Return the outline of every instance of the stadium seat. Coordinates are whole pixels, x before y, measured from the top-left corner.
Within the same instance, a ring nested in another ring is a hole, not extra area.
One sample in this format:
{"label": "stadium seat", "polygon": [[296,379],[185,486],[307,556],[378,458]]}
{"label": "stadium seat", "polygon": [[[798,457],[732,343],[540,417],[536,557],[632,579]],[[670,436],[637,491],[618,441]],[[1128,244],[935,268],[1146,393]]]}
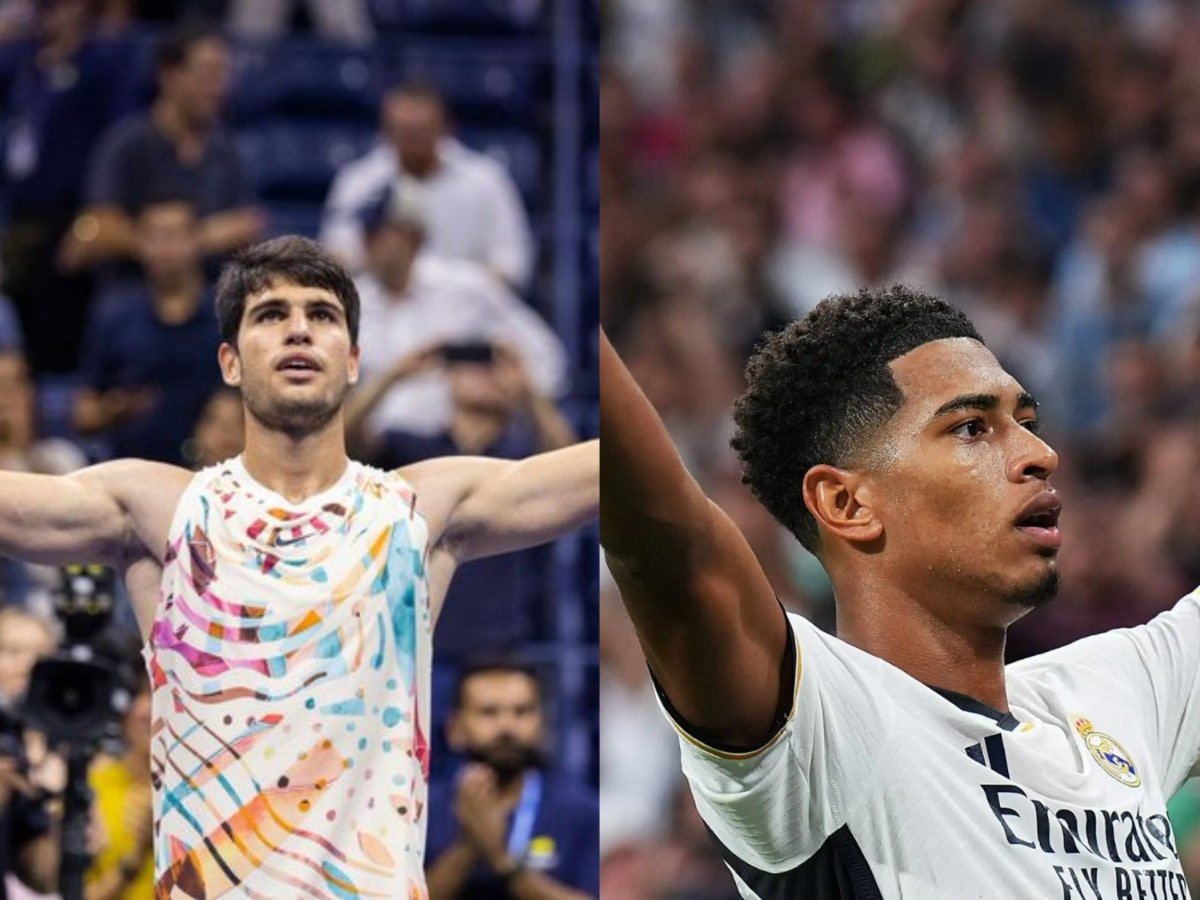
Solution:
{"label": "stadium seat", "polygon": [[271,237],[287,234],[297,234],[313,238],[318,236],[323,209],[321,203],[274,203],[267,206],[268,228]]}
{"label": "stadium seat", "polygon": [[236,138],[239,150],[249,169],[254,173],[260,195],[266,202],[322,203],[338,167],[367,151],[378,135],[375,128],[355,125],[339,125],[320,121],[287,120],[269,123],[260,128],[244,129],[238,133]]}
{"label": "stadium seat", "polygon": [[580,113],[584,139],[590,144],[598,143],[599,136],[599,100],[600,68],[598,60],[594,58],[584,64],[580,78]]}
{"label": "stadium seat", "polygon": [[375,23],[381,30],[408,33],[419,31],[442,33],[471,33],[485,35],[530,35],[544,27],[549,17],[549,3],[544,0],[371,0],[371,9]]}
{"label": "stadium seat", "polygon": [[64,438],[73,440],[77,439],[73,424],[74,397],[83,382],[79,374],[71,374],[43,374],[37,377],[38,433],[41,438]]}
{"label": "stadium seat", "polygon": [[536,124],[539,107],[544,105],[549,96],[548,80],[544,65],[536,56],[494,50],[492,43],[457,42],[451,45],[414,42],[383,58],[383,77],[388,84],[414,80],[430,82],[442,91],[455,119],[532,127]]}
{"label": "stadium seat", "polygon": [[263,44],[241,44],[236,53],[237,86],[234,92],[234,122],[247,123],[277,116],[298,115],[371,124],[377,119],[380,77],[377,57],[365,51],[341,48],[311,41],[293,40]]}
{"label": "stadium seat", "polygon": [[463,143],[492,157],[509,171],[528,206],[532,207],[536,203],[544,208],[549,206],[548,197],[543,195],[542,170],[542,152],[537,139],[527,133],[518,131],[485,129],[463,124],[457,131]]}
{"label": "stadium seat", "polygon": [[594,211],[598,210],[600,201],[599,194],[600,190],[599,175],[599,150],[597,146],[591,146],[585,152],[583,158],[582,184],[584,185],[584,199],[589,209]]}

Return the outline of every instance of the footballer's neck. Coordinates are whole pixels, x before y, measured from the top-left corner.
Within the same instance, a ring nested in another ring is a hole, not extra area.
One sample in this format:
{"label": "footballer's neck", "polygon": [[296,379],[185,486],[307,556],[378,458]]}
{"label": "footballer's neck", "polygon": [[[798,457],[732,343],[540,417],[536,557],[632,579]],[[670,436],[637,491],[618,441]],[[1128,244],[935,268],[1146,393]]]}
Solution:
{"label": "footballer's neck", "polygon": [[1002,713],[1009,711],[1006,690],[1004,656],[1007,626],[975,623],[940,614],[939,610],[956,608],[931,602],[927,591],[919,600],[900,589],[861,585],[858,589],[838,590],[837,615],[838,637],[862,650],[885,660],[925,684],[968,696]]}

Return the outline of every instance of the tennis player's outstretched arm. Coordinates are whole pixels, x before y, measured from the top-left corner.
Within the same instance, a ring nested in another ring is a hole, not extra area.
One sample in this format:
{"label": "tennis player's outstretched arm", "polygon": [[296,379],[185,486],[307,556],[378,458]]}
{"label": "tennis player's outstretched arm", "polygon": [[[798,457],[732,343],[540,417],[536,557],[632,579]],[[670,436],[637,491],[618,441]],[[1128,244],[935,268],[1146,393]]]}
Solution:
{"label": "tennis player's outstretched arm", "polygon": [[151,577],[162,562],[171,515],[191,474],[174,466],[139,460],[110,461],[63,476],[0,472],[0,554],[31,562],[53,565],[94,562],[115,566],[126,578],[139,622],[146,628],[153,617],[157,582]]}
{"label": "tennis player's outstretched arm", "polygon": [[772,589],[745,538],[727,515],[707,498],[681,462],[662,422],[604,335],[601,339],[601,540],[607,560],[635,626],[649,665],[678,715],[700,734],[731,748],[755,749],[771,736],[780,713],[790,705],[791,671],[783,672],[789,628]]}

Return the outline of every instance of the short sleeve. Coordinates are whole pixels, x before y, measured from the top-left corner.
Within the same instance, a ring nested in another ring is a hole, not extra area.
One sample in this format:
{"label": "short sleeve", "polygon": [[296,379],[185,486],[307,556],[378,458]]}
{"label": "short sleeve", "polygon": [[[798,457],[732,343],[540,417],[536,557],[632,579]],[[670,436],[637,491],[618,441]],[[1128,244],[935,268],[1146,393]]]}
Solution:
{"label": "short sleeve", "polygon": [[1170,796],[1181,785],[1200,756],[1200,597],[1195,591],[1143,626],[1114,630],[1090,637],[1030,660],[1031,666],[1039,661],[1093,669],[1099,682],[1111,684],[1111,693],[1131,699],[1146,720],[1147,738],[1156,757],[1157,771],[1162,773],[1164,796]]}
{"label": "short sleeve", "polygon": [[887,664],[826,634],[799,616],[788,616],[794,637],[795,679],[792,709],[779,731],[761,748],[747,753],[730,753],[704,743],[664,708],[679,733],[683,768],[703,819],[721,843],[749,863],[770,870],[804,861],[847,821],[872,790],[877,768],[892,730],[892,705],[887,702],[884,690]]}

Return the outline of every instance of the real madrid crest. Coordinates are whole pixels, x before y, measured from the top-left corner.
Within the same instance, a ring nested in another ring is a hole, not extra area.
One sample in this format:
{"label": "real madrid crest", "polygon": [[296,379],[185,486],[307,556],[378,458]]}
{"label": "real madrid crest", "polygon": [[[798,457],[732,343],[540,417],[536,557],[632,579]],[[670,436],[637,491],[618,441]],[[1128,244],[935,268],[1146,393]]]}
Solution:
{"label": "real madrid crest", "polygon": [[1138,770],[1131,757],[1120,743],[1107,734],[1097,731],[1087,717],[1075,716],[1074,727],[1081,736],[1087,749],[1105,772],[1126,786],[1137,787],[1142,783]]}

